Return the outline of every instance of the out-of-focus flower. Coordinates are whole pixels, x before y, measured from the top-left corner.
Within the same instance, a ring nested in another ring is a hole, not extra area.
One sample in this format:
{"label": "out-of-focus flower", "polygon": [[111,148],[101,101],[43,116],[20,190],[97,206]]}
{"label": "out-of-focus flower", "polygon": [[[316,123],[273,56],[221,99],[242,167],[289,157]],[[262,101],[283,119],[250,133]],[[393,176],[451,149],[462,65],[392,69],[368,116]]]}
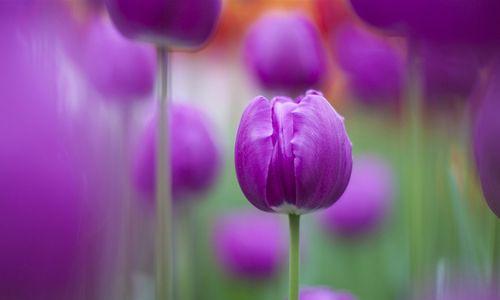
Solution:
{"label": "out-of-focus flower", "polygon": [[422,43],[420,48],[422,65],[422,74],[424,98],[428,103],[439,105],[445,104],[457,99],[466,100],[473,90],[479,75],[480,61],[476,53],[470,49],[459,47],[453,47],[431,43]]}
{"label": "out-of-focus flower", "polygon": [[478,109],[475,118],[473,137],[473,144],[476,164],[484,196],[491,210],[495,213],[497,217],[500,217],[500,125],[500,61],[497,60],[490,76],[486,91]]}
{"label": "out-of-focus flower", "polygon": [[[177,200],[192,197],[207,190],[214,182],[218,174],[220,163],[219,150],[215,140],[212,125],[204,114],[196,108],[183,104],[173,104],[171,108],[169,120],[171,131],[170,139],[172,188],[173,198]],[[152,197],[155,191],[155,177],[156,161],[155,156],[156,126],[156,118],[154,118],[146,129],[135,162],[133,179],[137,188],[146,195]]]}
{"label": "out-of-focus flower", "polygon": [[310,287],[301,289],[299,296],[299,300],[358,300],[355,296],[347,292],[338,292],[334,291],[329,288],[325,287]]}
{"label": "out-of-focus flower", "polygon": [[221,9],[221,0],[105,0],[110,15],[118,29],[126,36],[133,39],[137,39],[174,48],[196,48],[205,43],[212,33],[217,22]]}
{"label": "out-of-focus flower", "polygon": [[358,100],[371,104],[391,104],[398,103],[402,96],[405,80],[405,61],[402,53],[392,45],[382,38],[352,23],[346,23],[339,28],[335,35],[332,35],[338,63],[347,76],[349,83],[351,92]]}
{"label": "out-of-focus flower", "polygon": [[236,138],[235,153],[236,174],[241,188],[248,200],[259,209],[270,212],[301,214],[330,206],[342,195],[349,181],[352,167],[352,146],[344,126],[343,119],[319,92],[309,91],[304,95],[294,100],[286,97],[276,97],[271,101],[261,96],[254,99],[248,106],[242,116]]}
{"label": "out-of-focus flower", "polygon": [[325,211],[320,216],[321,222],[325,229],[334,234],[349,238],[355,237],[363,233],[371,232],[379,227],[387,215],[390,209],[394,192],[394,187],[392,170],[388,163],[378,157],[369,155],[355,157],[353,170],[350,183],[345,192],[336,204]]}
{"label": "out-of-focus flower", "polygon": [[318,86],[324,79],[327,72],[326,61],[326,55],[319,34],[313,24],[303,15],[297,12],[290,13],[282,12],[272,12],[263,16],[252,25],[246,38],[244,52],[247,65],[251,73],[262,86],[270,90],[283,91],[291,93],[301,91]]}
{"label": "out-of-focus flower", "polygon": [[153,49],[144,44],[138,44],[123,37],[114,27],[111,23],[99,18],[95,18],[84,39],[84,43],[79,63],[86,78],[97,91],[107,99],[117,101],[129,102],[135,100],[147,98],[153,92],[155,71],[155,59]]}
{"label": "out-of-focus flower", "polygon": [[217,220],[214,228],[213,241],[214,250],[219,263],[224,270],[230,274],[245,279],[268,279],[276,274],[286,260],[287,252],[287,240],[286,231],[279,219],[275,216],[261,213],[249,212],[240,212],[226,215]]}
{"label": "out-of-focus flower", "polygon": [[500,28],[496,25],[500,12],[500,3],[495,0],[446,0],[440,1],[426,0],[350,0],[354,11],[365,21],[372,25],[395,32],[407,34],[412,37],[426,39],[448,44],[463,44],[486,45],[497,44],[500,36]]}
{"label": "out-of-focus flower", "polygon": [[481,280],[472,274],[462,273],[451,273],[453,274],[448,274],[441,279],[438,286],[434,284],[427,287],[414,293],[415,294],[412,299],[419,300],[431,300],[435,299],[440,300],[469,300],[473,299],[484,300],[496,300],[500,299],[500,295],[487,281]]}

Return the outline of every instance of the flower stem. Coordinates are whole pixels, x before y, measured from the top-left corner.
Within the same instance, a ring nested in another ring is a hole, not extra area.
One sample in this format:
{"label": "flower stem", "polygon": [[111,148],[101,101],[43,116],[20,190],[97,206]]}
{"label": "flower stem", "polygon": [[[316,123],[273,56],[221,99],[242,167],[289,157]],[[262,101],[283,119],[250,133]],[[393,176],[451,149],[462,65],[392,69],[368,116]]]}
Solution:
{"label": "flower stem", "polygon": [[494,292],[500,293],[500,289],[498,284],[500,277],[499,271],[500,273],[500,220],[496,217],[492,217],[494,218],[493,222],[493,226],[492,253],[491,276],[491,285]]}
{"label": "flower stem", "polygon": [[298,300],[299,286],[299,251],[300,229],[300,215],[290,214],[289,217],[290,239],[289,267],[289,300]]}
{"label": "flower stem", "polygon": [[157,47],[157,105],[158,123],[156,134],[156,155],[157,153],[156,165],[156,260],[155,264],[156,280],[155,286],[156,290],[156,300],[172,299],[173,280],[172,249],[172,208],[170,186],[170,174],[169,169],[170,153],[168,145],[169,138],[168,121],[168,101],[167,97],[168,73],[168,50],[163,47]]}

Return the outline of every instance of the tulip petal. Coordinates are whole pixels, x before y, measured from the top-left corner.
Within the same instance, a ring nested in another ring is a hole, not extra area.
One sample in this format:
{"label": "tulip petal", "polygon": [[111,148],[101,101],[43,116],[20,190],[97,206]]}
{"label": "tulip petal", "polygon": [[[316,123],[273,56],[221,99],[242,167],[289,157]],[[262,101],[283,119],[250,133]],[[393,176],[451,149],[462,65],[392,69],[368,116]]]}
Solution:
{"label": "tulip petal", "polygon": [[297,108],[293,112],[294,137],[291,141],[295,157],[295,168],[297,192],[297,201],[301,203],[300,209],[313,210],[330,206],[341,196],[347,186],[352,168],[351,153],[351,144],[344,128],[343,119],[320,94],[308,93],[300,102]]}
{"label": "tulip petal", "polygon": [[273,137],[272,114],[272,109],[270,101],[263,97],[256,97],[244,112],[237,133],[235,148],[235,158],[236,174],[242,190],[244,194],[250,202],[258,208],[265,211],[272,211],[266,202],[266,189],[270,163],[273,152]]}

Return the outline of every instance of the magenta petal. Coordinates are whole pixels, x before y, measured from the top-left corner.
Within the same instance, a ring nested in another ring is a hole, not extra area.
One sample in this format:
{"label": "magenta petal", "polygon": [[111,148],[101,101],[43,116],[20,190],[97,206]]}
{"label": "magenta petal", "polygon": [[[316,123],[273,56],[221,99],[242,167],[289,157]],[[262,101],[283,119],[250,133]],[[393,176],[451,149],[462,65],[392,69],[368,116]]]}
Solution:
{"label": "magenta petal", "polygon": [[244,112],[239,126],[236,138],[235,157],[236,174],[242,190],[249,201],[258,208],[265,211],[272,211],[266,202],[266,192],[267,180],[271,158],[273,151],[273,132],[271,103],[265,97],[256,97],[250,104]]}
{"label": "magenta petal", "polygon": [[300,101],[298,108],[293,111],[293,120],[295,132],[292,142],[295,158],[295,170],[297,189],[297,197],[301,209],[313,210],[330,206],[342,195],[349,181],[352,166],[351,143],[346,133],[342,118],[322,96],[309,93]]}

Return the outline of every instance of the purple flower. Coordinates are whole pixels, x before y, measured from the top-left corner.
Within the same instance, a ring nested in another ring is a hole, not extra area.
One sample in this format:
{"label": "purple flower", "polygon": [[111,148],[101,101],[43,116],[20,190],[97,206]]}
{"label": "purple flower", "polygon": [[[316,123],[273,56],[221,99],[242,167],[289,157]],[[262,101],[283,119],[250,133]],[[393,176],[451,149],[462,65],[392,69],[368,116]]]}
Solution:
{"label": "purple flower", "polygon": [[110,16],[119,30],[127,37],[155,43],[170,47],[195,48],[206,42],[214,30],[216,24],[221,10],[221,0],[105,0]]}
{"label": "purple flower", "polygon": [[416,38],[421,38],[447,44],[455,44],[490,45],[497,44],[500,36],[500,30],[497,25],[497,21],[500,14],[500,3],[495,0],[406,0],[350,0],[354,11],[365,21],[372,25],[398,33],[403,33]]}
{"label": "purple flower", "polygon": [[275,275],[286,261],[287,253],[287,237],[285,228],[277,216],[260,213],[250,212],[242,212],[238,213],[234,213],[221,217],[216,223],[214,228],[213,245],[216,256],[219,263],[224,270],[234,276],[247,279],[267,279]]}
{"label": "purple flower", "polygon": [[[214,182],[218,174],[220,162],[219,154],[211,124],[205,115],[199,110],[187,105],[175,104],[171,106],[169,119],[171,131],[170,142],[171,157],[172,191],[174,199],[190,198],[208,189]],[[133,178],[135,184],[139,191],[152,198],[155,191],[155,164],[156,117],[150,123],[145,132],[135,161]]]}
{"label": "purple flower", "polygon": [[155,59],[153,49],[145,45],[135,43],[125,38],[116,30],[112,24],[101,19],[96,19],[91,25],[85,38],[80,60],[79,62],[86,78],[97,91],[107,99],[126,102],[146,98],[153,92],[155,72]]}
{"label": "purple flower", "polygon": [[242,116],[236,138],[235,153],[236,174],[241,188],[247,199],[262,211],[301,214],[330,206],[342,195],[349,181],[352,165],[351,143],[345,129],[343,119],[319,92],[309,91],[295,100],[285,97],[275,97],[272,102],[261,96],[254,99],[248,106]]}
{"label": "purple flower", "polygon": [[424,98],[428,103],[439,104],[445,104],[457,99],[467,99],[473,90],[479,75],[480,63],[477,53],[469,49],[461,47],[453,47],[431,43],[422,43],[421,48],[422,70]]}
{"label": "purple flower", "polygon": [[500,120],[499,116],[500,110],[500,63],[498,60],[493,69],[483,98],[478,109],[474,125],[473,140],[473,144],[476,164],[484,196],[491,210],[495,213],[500,218]]}
{"label": "purple flower", "polygon": [[362,28],[351,23],[346,23],[337,30],[334,40],[337,61],[342,69],[347,75],[352,93],[360,100],[369,104],[384,103],[391,104],[398,103],[401,99],[405,81],[405,61],[403,57],[403,53],[399,51],[382,38]]}
{"label": "purple flower", "polygon": [[336,292],[326,287],[310,287],[301,289],[299,296],[299,300],[358,300],[355,296],[347,292]]}
{"label": "purple flower", "polygon": [[380,225],[390,210],[394,191],[394,187],[392,170],[388,163],[378,157],[365,155],[367,156],[356,157],[350,182],[345,192],[336,204],[325,211],[321,216],[321,222],[328,231],[346,237],[354,237],[360,234],[372,231]]}
{"label": "purple flower", "polygon": [[264,15],[251,27],[246,38],[244,51],[247,64],[252,74],[262,86],[268,89],[290,92],[297,92],[318,86],[324,79],[327,71],[326,64],[326,55],[317,30],[311,22],[303,15],[299,13],[281,13],[275,12]]}

